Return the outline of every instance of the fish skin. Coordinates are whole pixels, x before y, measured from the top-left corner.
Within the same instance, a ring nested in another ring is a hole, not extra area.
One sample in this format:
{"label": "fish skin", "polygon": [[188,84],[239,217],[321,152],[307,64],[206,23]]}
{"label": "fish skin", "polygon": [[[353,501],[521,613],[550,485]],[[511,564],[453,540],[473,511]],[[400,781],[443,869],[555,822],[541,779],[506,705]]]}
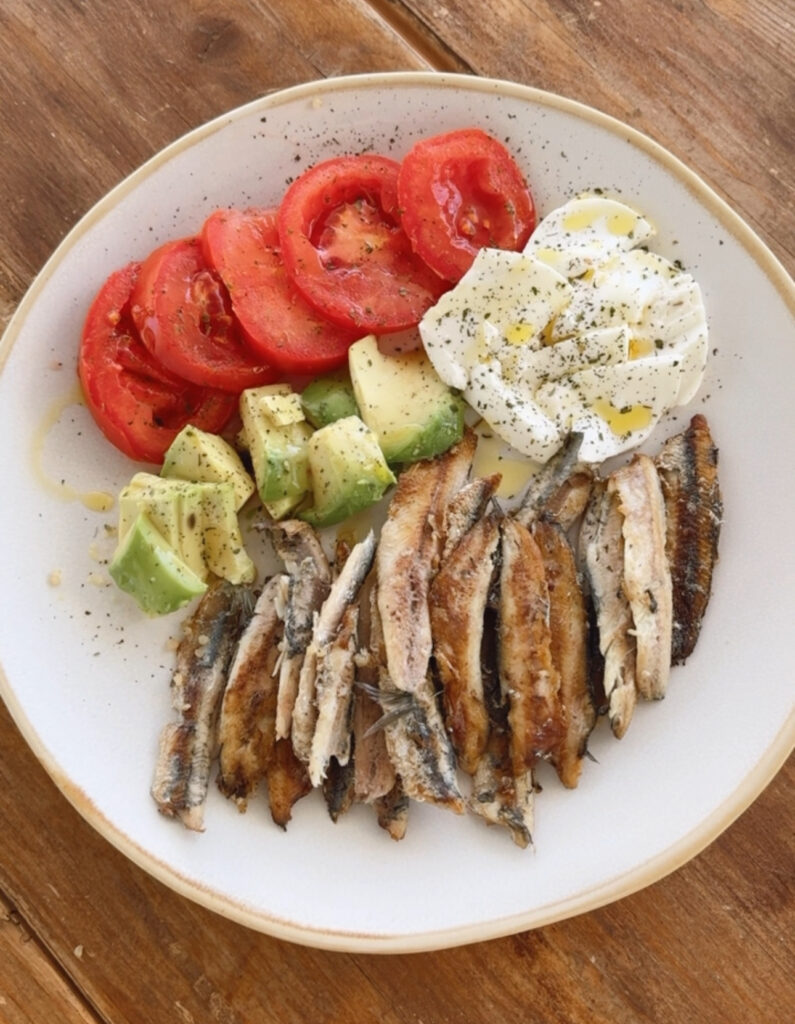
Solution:
{"label": "fish skin", "polygon": [[178,714],[178,722],[169,724],[162,730],[151,793],[161,813],[179,818],[188,829],[203,832],[204,811],[212,761],[216,754],[218,717],[229,668],[243,624],[251,612],[251,593],[249,588],[222,580],[211,584],[184,626],[176,657],[176,668],[171,681],[172,703]]}
{"label": "fish skin", "polygon": [[235,800],[240,810],[244,811],[259,782],[266,774],[273,757],[278,682],[275,673],[283,624],[278,611],[279,595],[286,582],[286,576],[273,576],[264,585],[251,617],[243,632],[230,668],[222,702],[219,723],[219,773],[217,784],[224,795]]}
{"label": "fish skin", "polygon": [[532,531],[544,563],[550,603],[549,620],[552,658],[560,677],[560,700],[563,706],[564,735],[552,753],[552,760],[562,783],[568,788],[575,788],[579,780],[589,736],[595,725],[596,715],[589,687],[589,625],[586,604],[573,551],[566,535],[561,527],[542,518],[533,523]]}
{"label": "fish skin", "polygon": [[451,497],[444,514],[443,536],[444,540],[440,560],[442,567],[452,554],[458,544],[484,514],[501,481],[501,474],[497,473],[487,477],[479,477],[470,481],[456,494]]}
{"label": "fish skin", "polygon": [[278,522],[264,521],[257,524],[259,528],[268,532],[276,552],[283,562],[289,577],[286,606],[282,657],[280,662],[276,724],[276,738],[290,737],[293,709],[298,691],[301,667],[307,647],[311,639],[314,617],[328,595],[331,583],[331,568],[315,530],[308,524],[296,519]]}
{"label": "fish skin", "polygon": [[670,672],[672,646],[673,612],[672,580],[666,552],[666,515],[661,483],[653,459],[646,454],[636,454],[629,463],[614,471],[608,479],[608,491],[616,494],[623,519],[624,557],[623,588],[631,608],[636,642],[636,686],[643,699],[662,699],[665,694]]}
{"label": "fish skin", "polygon": [[432,635],[434,639],[433,655],[436,672],[442,686],[446,725],[461,768],[472,776],[488,743],[489,719],[484,696],[481,661],[485,611],[488,603],[500,540],[500,527],[495,515],[480,518],[465,534],[439,570],[431,585],[429,599]]}
{"label": "fish skin", "polygon": [[332,640],[318,651],[315,685],[316,720],[312,736],[308,768],[310,780],[314,786],[320,785],[326,777],[328,766],[333,757],[340,766],[348,765],[351,750],[352,702],[355,673],[354,657],[357,643],[358,606],[352,603],[344,611],[338,631]]}
{"label": "fish skin", "polygon": [[354,760],[351,756],[343,766],[333,755],[329,762],[326,774],[322,782],[322,790],[330,818],[336,823],[342,815],[348,811],[355,801],[354,776]]}
{"label": "fish skin", "polygon": [[583,434],[574,432],[570,434],[564,446],[532,476],[518,505],[512,514],[515,520],[525,526],[531,525],[554,499],[556,494],[575,473],[587,473],[588,471],[579,460],[579,453],[583,440]]}
{"label": "fish skin", "polygon": [[602,683],[610,726],[617,739],[623,737],[631,722],[637,700],[637,690],[635,681],[636,651],[632,613],[623,589],[624,561],[623,521],[616,496],[608,490],[606,482],[600,479],[595,485],[580,531],[579,542],[580,554],[594,608],[599,649],[603,659]]}
{"label": "fish skin", "polygon": [[273,757],[266,774],[269,803],[272,821],[284,830],[292,817],[292,809],[298,800],[309,794],[312,788],[305,765],[296,757],[290,739],[280,738],[275,741]]}
{"label": "fish skin", "polygon": [[393,786],[388,792],[376,799],[374,804],[379,826],[385,830],[393,840],[398,841],[404,838],[407,830],[409,809],[409,798],[404,789],[401,781],[398,777]]}
{"label": "fish skin", "polygon": [[319,661],[333,641],[349,605],[354,602],[371,568],[375,554],[376,544],[375,533],[371,530],[365,538],[354,546],[338,575],[333,582],[326,599],[315,617],[311,639],[302,662],[297,693],[293,710],[291,734],[293,748],[299,759],[307,765],[310,761],[314,731],[317,719],[316,688]]}
{"label": "fish skin", "polygon": [[585,466],[580,466],[556,488],[552,492],[543,504],[542,515],[547,521],[556,523],[567,531],[581,517],[587,506],[594,484],[595,477],[592,468]]}
{"label": "fish skin", "polygon": [[443,525],[445,509],[452,498],[466,483],[471,468],[477,441],[475,434],[468,430],[461,442],[437,458],[413,464],[400,475],[381,533],[376,560],[378,587],[378,608],[383,630],[386,661],[392,683],[397,689],[411,693],[424,687],[432,649],[432,641],[428,595],[431,580],[437,569],[443,546]]}
{"label": "fish skin", "polygon": [[718,476],[718,450],[713,441],[706,418],[696,413],[684,431],[668,440],[655,460],[665,500],[667,526],[666,549],[672,577],[673,607],[672,665],[683,664],[695,648],[711,593],[713,572],[718,558],[718,547],[723,514],[723,505]]}
{"label": "fish skin", "polygon": [[500,523],[502,535],[498,635],[500,686],[509,706],[508,717],[511,740],[511,761],[515,779],[542,758],[548,758],[560,743],[564,733],[560,695],[560,676],[552,658],[552,644],[549,620],[550,604],[544,564],[539,548],[530,531],[509,516]]}

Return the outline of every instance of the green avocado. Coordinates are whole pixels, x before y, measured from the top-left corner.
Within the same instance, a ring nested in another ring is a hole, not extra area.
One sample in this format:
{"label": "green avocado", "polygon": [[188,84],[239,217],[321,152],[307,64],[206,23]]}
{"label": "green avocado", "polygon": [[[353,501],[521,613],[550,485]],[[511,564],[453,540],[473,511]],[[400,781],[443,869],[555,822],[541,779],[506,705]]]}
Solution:
{"label": "green avocado", "polygon": [[354,392],[362,420],[374,431],[388,464],[409,463],[434,457],[461,440],[464,430],[464,401],[441,380],[423,350],[395,355],[385,355],[380,352],[375,336],[370,335],[353,344],[349,350],[349,368]]}
{"label": "green avocado", "polygon": [[254,564],[244,547],[238,519],[235,490],[231,482],[195,482],[164,478],[143,472],[136,474],[119,496],[119,542],[121,546],[141,513],[145,513],[154,527],[195,575],[206,581],[212,574],[238,584],[252,582],[257,574]]}
{"label": "green avocado", "polygon": [[173,478],[196,482],[231,482],[235,492],[237,510],[241,508],[255,491],[255,485],[234,448],[220,436],[203,431],[192,425],[187,425],[178,434],[166,452],[160,474],[163,478]]}
{"label": "green avocado", "polygon": [[312,484],[313,504],[309,509],[298,513],[299,517],[317,527],[325,527],[338,523],[380,500],[389,486],[395,483],[395,477],[386,462],[375,435],[358,416],[350,416],[335,421],[315,432],[308,442],[308,460]]}
{"label": "green avocado", "polygon": [[305,419],[299,396],[293,393],[289,385],[278,384],[243,391],[240,401],[240,410],[243,427],[241,437],[243,443],[250,453],[257,489],[264,505],[274,518],[282,518],[302,503],[310,488],[307,455],[307,443],[313,431]]}
{"label": "green avocado", "polygon": [[321,428],[339,419],[359,413],[351,382],[347,374],[336,374],[318,378],[310,383],[301,393],[301,403],[307,420],[316,428]]}
{"label": "green avocado", "polygon": [[125,536],[109,565],[109,574],[119,588],[131,595],[146,614],[153,616],[167,614],[180,608],[207,589],[207,584],[192,571],[152,523],[146,513],[140,512]]}

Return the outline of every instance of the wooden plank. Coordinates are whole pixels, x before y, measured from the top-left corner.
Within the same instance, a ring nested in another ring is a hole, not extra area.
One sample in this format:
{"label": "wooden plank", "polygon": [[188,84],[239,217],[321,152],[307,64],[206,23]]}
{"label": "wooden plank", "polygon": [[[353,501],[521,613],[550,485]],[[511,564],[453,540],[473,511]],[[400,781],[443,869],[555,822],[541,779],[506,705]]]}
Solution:
{"label": "wooden plank", "polygon": [[[100,1020],[85,1003],[64,977],[57,965],[42,947],[12,904],[0,893],[0,1020],[5,1024],[40,1024],[44,1021],[56,1021],[60,1024],[100,1024]],[[82,951],[78,946],[74,955],[82,955]]]}
{"label": "wooden plank", "polygon": [[514,80],[568,96],[616,116],[657,140],[697,171],[744,216],[792,271],[795,266],[795,180],[786,170],[792,166],[792,140],[795,136],[795,42],[781,5],[720,0],[661,3],[638,0],[500,0],[498,17],[483,17],[482,6],[463,0],[401,0],[402,6],[430,32],[437,35],[478,74]]}
{"label": "wooden plank", "polygon": [[3,244],[0,250],[0,299],[9,311],[55,246],[82,214],[126,174],[187,130],[271,90],[340,73],[429,67],[426,53],[423,57],[375,14],[364,0],[304,0],[298,3],[221,0],[211,5],[193,0],[169,4],[167,16],[160,0],[117,0],[111,5],[77,3],[61,0],[49,2],[45,19],[36,0],[11,0],[0,7],[0,85],[4,137],[14,142],[0,147],[0,195],[3,205]]}

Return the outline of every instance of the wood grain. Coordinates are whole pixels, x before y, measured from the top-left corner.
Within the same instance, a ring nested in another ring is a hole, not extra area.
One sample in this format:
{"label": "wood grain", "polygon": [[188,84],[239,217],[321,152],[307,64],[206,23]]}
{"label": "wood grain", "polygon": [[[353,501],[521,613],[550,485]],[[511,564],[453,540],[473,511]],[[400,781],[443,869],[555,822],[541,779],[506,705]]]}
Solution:
{"label": "wood grain", "polygon": [[[504,0],[497,6],[458,0],[215,0],[105,0],[5,0],[0,7],[0,325],[11,313],[40,266],[73,223],[113,185],[168,142],[198,124],[270,90],[338,73],[430,67],[511,78],[585,101],[646,131],[692,165],[746,217],[791,270],[795,253],[795,209],[791,151],[795,128],[795,39],[788,0],[677,0],[669,4],[624,0]],[[521,935],[432,954],[385,957],[333,954],[290,945],[232,924],[170,891],[126,860],[77,815],[37,763],[4,709],[0,708],[0,1001],[0,1022],[11,1024],[45,1021],[168,1024],[377,1021],[394,1024],[463,1022],[601,1024],[779,1022],[789,1019],[795,999],[790,946],[795,916],[794,759],[731,828],[690,864],[644,891],[590,914]]]}

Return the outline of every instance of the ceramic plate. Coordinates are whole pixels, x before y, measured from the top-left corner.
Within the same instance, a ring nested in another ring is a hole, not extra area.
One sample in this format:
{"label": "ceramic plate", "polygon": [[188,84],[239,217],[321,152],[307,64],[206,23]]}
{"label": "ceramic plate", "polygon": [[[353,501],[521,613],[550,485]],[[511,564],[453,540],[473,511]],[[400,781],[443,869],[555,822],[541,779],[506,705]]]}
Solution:
{"label": "ceramic plate", "polygon": [[[404,951],[447,946],[522,930],[594,908],[653,882],[700,851],[756,797],[790,752],[793,736],[792,676],[795,558],[790,538],[795,479],[788,469],[789,442],[795,437],[793,284],[760,240],[695,176],[649,139],[591,109],[526,87],[475,78],[412,73],[326,80],[265,97],[206,125],[174,143],[113,190],[67,236],[34,283],[5,335],[0,393],[0,429],[6,439],[0,519],[0,570],[5,598],[0,634],[3,697],[29,743],[64,793],[87,819],[124,853],[174,889],[246,925],[306,944],[347,950]],[[709,314],[712,356],[702,390],[688,409],[658,426],[652,447],[683,425],[694,411],[706,412],[720,449],[725,518],[713,596],[698,647],[686,666],[674,670],[665,702],[640,707],[630,730],[619,743],[600,722],[579,789],[566,791],[542,772],[533,851],[517,849],[504,831],[427,806],[412,806],[407,838],[393,843],[362,806],[332,825],[318,793],[298,804],[286,833],[271,824],[264,796],[243,816],[211,786],[204,834],[193,834],[158,814],[149,793],[160,727],[170,719],[169,680],[181,615],[144,621],[126,597],[106,583],[116,510],[103,510],[98,494],[115,494],[137,468],[106,444],[78,399],[74,367],[79,333],[90,299],[109,272],[172,237],[195,232],[216,205],[276,203],[290,179],[319,159],[342,152],[374,150],[399,158],[415,138],[474,123],[505,140],[525,170],[542,214],[579,190],[600,186],[631,201],[660,227],[654,249],[685,264],[701,284]]]}

